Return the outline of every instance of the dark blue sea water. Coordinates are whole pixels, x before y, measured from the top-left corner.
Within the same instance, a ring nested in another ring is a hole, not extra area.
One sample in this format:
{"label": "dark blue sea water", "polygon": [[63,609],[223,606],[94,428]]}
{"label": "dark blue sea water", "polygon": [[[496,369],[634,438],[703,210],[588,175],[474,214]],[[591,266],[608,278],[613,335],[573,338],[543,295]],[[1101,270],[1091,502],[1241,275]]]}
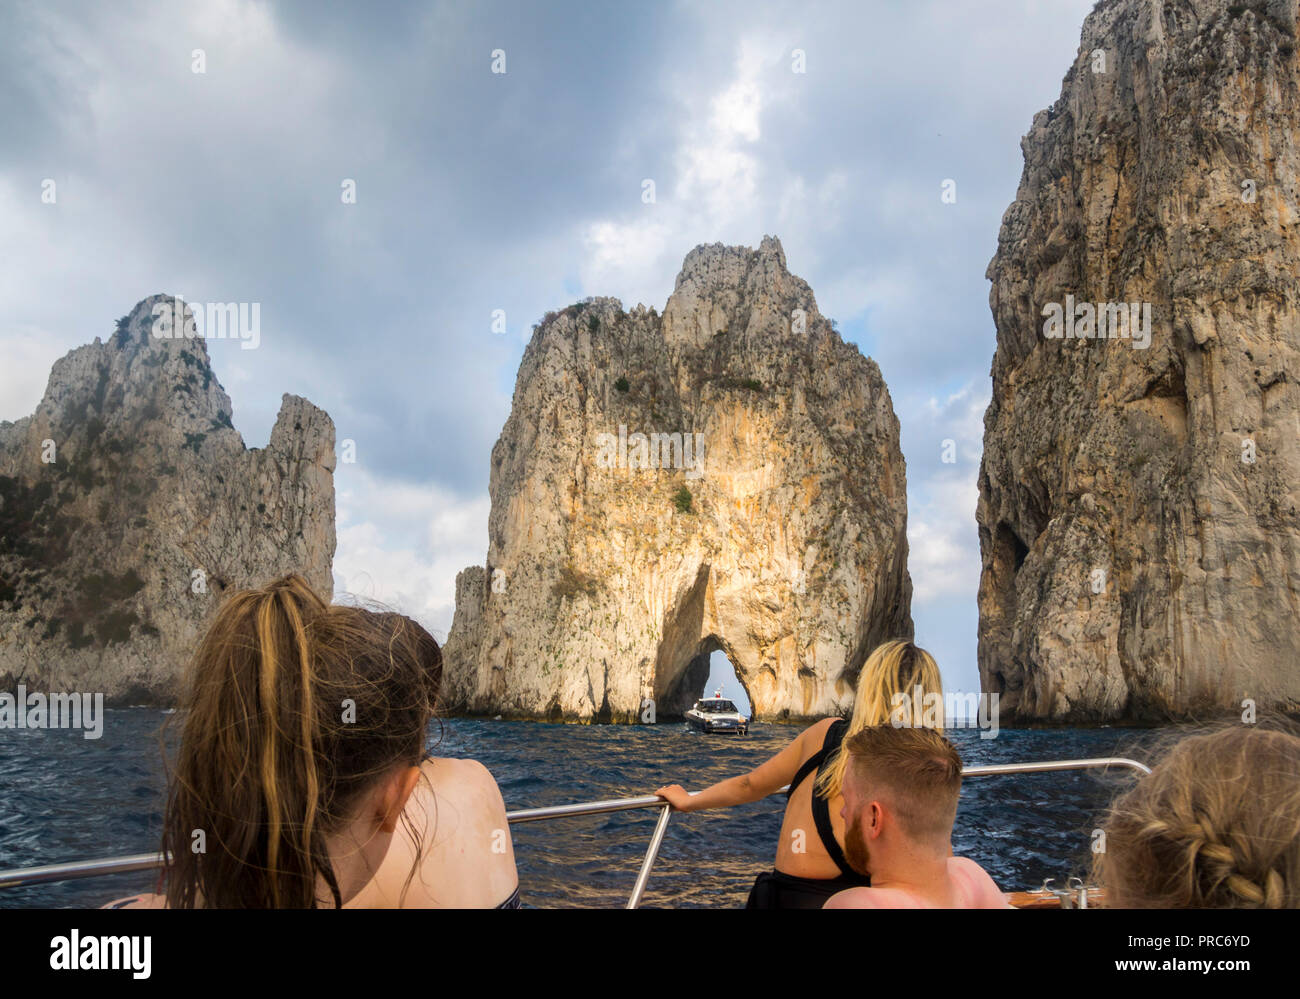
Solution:
{"label": "dark blue sea water", "polygon": [[[0,733],[0,869],[153,851],[158,845],[163,793],[160,728],[166,716],[156,709],[134,708],[107,712],[103,738],[84,740],[80,731],[6,730]],[[690,791],[752,768],[794,738],[797,728],[757,724],[746,738],[703,736],[674,723],[655,726],[584,726],[455,719],[444,721],[437,756],[476,757],[495,774],[510,809],[648,794],[666,783],[681,783]],[[955,852],[981,862],[1004,890],[1037,888],[1049,876],[1059,882],[1087,867],[1090,839],[1100,808],[1133,778],[1087,772],[966,780],[954,836]],[[627,899],[653,828],[655,810],[515,825],[512,830],[525,905],[536,907],[619,907]],[[784,798],[772,798],[749,806],[673,817],[643,904],[649,907],[742,907],[755,875],[773,865]],[[968,765],[1113,755],[1144,756],[1153,731],[1124,729],[1002,730],[996,739],[982,741],[975,730],[949,731]],[[151,875],[133,874],[0,891],[0,907],[96,906],[109,899],[151,887]]]}

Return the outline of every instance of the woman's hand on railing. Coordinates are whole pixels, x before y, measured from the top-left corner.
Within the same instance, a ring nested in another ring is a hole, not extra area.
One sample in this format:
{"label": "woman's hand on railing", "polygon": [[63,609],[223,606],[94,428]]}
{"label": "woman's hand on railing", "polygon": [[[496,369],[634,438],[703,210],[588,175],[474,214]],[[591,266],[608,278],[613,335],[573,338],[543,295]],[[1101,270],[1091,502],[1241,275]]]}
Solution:
{"label": "woman's hand on railing", "polygon": [[659,789],[654,794],[664,799],[677,811],[691,812],[692,795],[684,790],[680,785],[673,784]]}

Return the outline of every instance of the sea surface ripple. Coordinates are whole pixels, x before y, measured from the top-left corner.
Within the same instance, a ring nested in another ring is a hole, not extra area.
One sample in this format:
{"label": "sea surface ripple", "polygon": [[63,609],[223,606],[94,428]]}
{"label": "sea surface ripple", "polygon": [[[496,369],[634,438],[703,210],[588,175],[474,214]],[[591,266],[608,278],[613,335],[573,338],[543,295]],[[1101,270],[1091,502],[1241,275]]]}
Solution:
{"label": "sea surface ripple", "polygon": [[[153,708],[127,708],[106,712],[104,738],[86,741],[80,731],[8,730],[0,734],[0,870],[156,851],[164,802],[163,745],[175,745],[175,725],[164,740],[160,730],[168,716]],[[477,758],[493,772],[509,810],[648,794],[666,783],[680,783],[690,791],[749,770],[785,746],[799,729],[777,724],[756,724],[747,737],[704,736],[675,723],[646,726],[585,726],[451,718],[431,726],[433,755]],[[1108,771],[976,778],[965,781],[953,840],[955,852],[981,863],[1004,890],[1030,889],[1086,871],[1094,829],[1108,800],[1134,780],[1127,772]],[[653,830],[656,809],[514,825],[512,831],[524,902],[529,907],[620,907],[626,902]],[[646,907],[742,907],[756,874],[772,867],[785,799],[774,797],[751,805],[672,817],[643,902]],[[995,739],[981,740],[975,730],[949,730],[967,765],[1120,755],[1145,759],[1152,730],[1104,729],[1001,730]],[[137,873],[0,890],[0,907],[89,907],[152,886],[153,875]]]}

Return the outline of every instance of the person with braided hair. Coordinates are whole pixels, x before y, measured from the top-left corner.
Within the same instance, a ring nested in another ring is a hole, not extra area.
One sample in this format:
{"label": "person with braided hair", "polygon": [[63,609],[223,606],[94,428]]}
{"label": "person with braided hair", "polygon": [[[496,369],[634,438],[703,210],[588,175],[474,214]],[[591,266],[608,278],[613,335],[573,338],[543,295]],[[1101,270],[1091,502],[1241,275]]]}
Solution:
{"label": "person with braided hair", "polygon": [[1113,802],[1104,824],[1104,850],[1094,857],[1093,878],[1105,891],[1108,908],[1300,908],[1300,736],[1280,722],[1272,726],[1240,725],[1182,738],[1140,782]]}

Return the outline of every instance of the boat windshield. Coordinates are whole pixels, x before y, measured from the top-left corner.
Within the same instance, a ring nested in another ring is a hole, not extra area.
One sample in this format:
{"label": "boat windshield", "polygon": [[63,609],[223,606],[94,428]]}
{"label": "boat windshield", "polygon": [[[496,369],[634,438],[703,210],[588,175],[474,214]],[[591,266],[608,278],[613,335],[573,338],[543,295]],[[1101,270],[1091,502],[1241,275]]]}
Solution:
{"label": "boat windshield", "polygon": [[712,699],[697,701],[696,708],[703,713],[733,713],[737,712],[735,705],[728,700]]}

